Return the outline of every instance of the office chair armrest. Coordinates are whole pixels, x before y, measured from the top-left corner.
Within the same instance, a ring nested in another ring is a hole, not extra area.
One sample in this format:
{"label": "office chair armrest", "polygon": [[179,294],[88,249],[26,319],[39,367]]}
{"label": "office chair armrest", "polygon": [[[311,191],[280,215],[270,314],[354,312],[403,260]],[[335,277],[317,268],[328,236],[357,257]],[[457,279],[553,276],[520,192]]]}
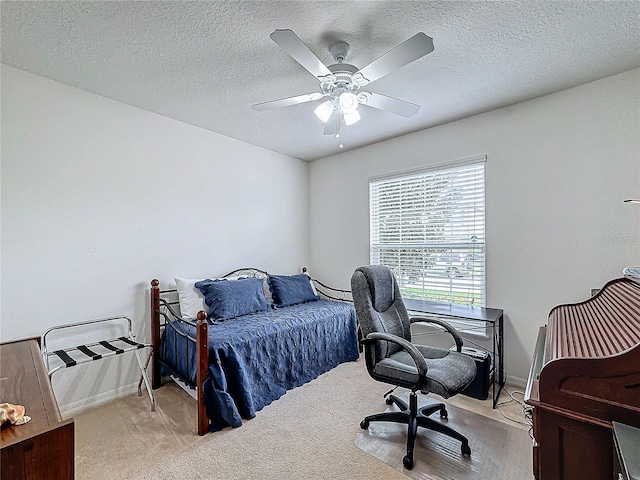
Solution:
{"label": "office chair armrest", "polygon": [[372,332],[363,339],[362,342],[366,346],[378,340],[388,341],[398,345],[409,354],[415,363],[420,380],[420,385],[425,385],[428,368],[425,358],[413,344],[405,339],[395,335],[379,332]]}
{"label": "office chair armrest", "polygon": [[455,340],[457,352],[461,352],[461,349],[463,345],[463,340],[458,331],[448,323],[444,321],[438,319],[425,317],[411,317],[410,320],[411,324],[416,323],[431,323],[436,324],[442,327],[450,333]]}

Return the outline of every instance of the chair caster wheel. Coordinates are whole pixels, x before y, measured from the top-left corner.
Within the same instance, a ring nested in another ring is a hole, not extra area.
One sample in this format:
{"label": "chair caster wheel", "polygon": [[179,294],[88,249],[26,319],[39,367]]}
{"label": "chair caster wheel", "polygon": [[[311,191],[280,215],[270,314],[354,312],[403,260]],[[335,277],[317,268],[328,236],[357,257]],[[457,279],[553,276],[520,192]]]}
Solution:
{"label": "chair caster wheel", "polygon": [[388,405],[392,405],[393,403],[393,401],[390,396],[389,396],[385,398],[385,403]]}
{"label": "chair caster wheel", "polygon": [[363,429],[368,429],[369,423],[368,421],[364,420],[362,422],[361,420],[360,427]]}
{"label": "chair caster wheel", "polygon": [[471,456],[471,450],[468,444],[463,444],[461,448],[462,455]]}
{"label": "chair caster wheel", "polygon": [[410,470],[413,468],[414,464],[413,458],[412,458],[407,455],[403,457],[403,464],[406,469]]}

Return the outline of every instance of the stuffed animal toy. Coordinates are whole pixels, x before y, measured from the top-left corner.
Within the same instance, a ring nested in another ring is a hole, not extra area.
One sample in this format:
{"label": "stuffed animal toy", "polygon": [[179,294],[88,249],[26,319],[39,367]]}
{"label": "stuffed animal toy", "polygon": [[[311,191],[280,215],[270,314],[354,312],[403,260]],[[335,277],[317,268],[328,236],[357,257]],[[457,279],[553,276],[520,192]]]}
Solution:
{"label": "stuffed animal toy", "polygon": [[4,424],[8,422],[14,425],[19,425],[27,423],[31,420],[31,417],[25,415],[25,410],[24,406],[7,403],[0,403],[0,424]]}

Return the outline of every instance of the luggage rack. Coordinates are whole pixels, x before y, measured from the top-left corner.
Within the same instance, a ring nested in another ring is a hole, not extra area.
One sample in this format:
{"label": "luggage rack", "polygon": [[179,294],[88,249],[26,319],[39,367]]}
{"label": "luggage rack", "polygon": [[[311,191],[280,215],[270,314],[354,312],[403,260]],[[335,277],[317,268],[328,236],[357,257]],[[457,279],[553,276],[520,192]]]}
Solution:
{"label": "luggage rack", "polygon": [[[155,400],[146,371],[153,354],[153,344],[140,343],[135,340],[135,335],[132,331],[132,324],[131,319],[125,316],[116,316],[71,324],[55,326],[50,328],[43,333],[41,340],[42,355],[50,380],[54,373],[62,369],[129,352],[134,352],[141,373],[141,377],[138,383],[138,396],[142,396],[142,383],[144,382],[151,404],[151,412],[155,411]],[[128,327],[126,335],[62,349],[50,350],[47,344],[47,338],[50,333],[68,329],[70,334],[72,330],[92,325],[99,326],[107,326],[108,322],[115,326],[124,324],[125,320]],[[150,353],[143,366],[140,350],[149,347]],[[52,367],[52,363],[58,364]]]}

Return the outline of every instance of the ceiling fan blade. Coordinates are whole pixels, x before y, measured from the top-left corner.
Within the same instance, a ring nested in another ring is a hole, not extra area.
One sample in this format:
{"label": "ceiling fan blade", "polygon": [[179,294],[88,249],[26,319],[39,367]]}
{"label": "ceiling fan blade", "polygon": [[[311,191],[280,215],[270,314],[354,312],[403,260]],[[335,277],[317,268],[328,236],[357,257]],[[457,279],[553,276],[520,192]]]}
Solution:
{"label": "ceiling fan blade", "polygon": [[370,83],[430,53],[434,50],[433,39],[422,32],[419,32],[407,40],[375,60],[363,68],[358,72]]}
{"label": "ceiling fan blade", "polygon": [[276,29],[269,37],[314,76],[319,77],[332,74],[332,73],[301,40],[291,29]]}
{"label": "ceiling fan blade", "polygon": [[282,99],[265,102],[260,103],[252,105],[252,109],[258,111],[263,111],[283,107],[285,107],[302,103],[318,100],[326,96],[325,94],[319,93],[310,93],[297,96],[284,98]]}
{"label": "ceiling fan blade", "polygon": [[396,114],[408,118],[416,114],[421,109],[420,105],[415,104],[377,93],[370,92],[370,94],[363,104],[371,107]]}
{"label": "ceiling fan blade", "polygon": [[325,124],[324,135],[335,135],[338,131],[339,113],[335,108],[329,119]]}

